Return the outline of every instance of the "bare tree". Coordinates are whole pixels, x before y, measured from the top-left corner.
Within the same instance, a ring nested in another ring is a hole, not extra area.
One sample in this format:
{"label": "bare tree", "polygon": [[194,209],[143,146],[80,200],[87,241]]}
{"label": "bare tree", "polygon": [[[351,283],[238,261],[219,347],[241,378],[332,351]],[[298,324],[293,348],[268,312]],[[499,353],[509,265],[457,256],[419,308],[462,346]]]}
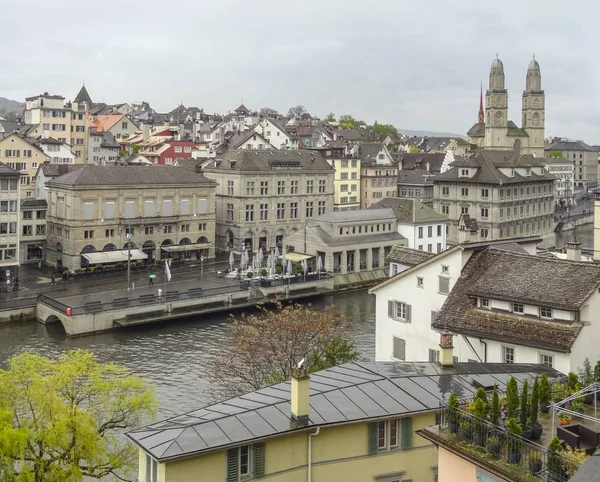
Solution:
{"label": "bare tree", "polygon": [[290,379],[291,369],[303,358],[307,359],[307,367],[312,371],[347,362],[356,360],[358,355],[353,342],[347,338],[347,330],[349,322],[340,312],[331,307],[318,311],[299,304],[282,304],[278,302],[272,311],[261,306],[258,314],[243,314],[238,318],[232,317],[234,322],[228,342],[223,344],[223,351],[215,360],[208,371],[214,399],[220,399],[234,396],[250,391],[257,390],[267,385]]}
{"label": "bare tree", "polygon": [[270,118],[276,117],[279,115],[277,111],[276,110],[269,107],[265,107],[261,108],[260,113],[261,117]]}
{"label": "bare tree", "polygon": [[290,116],[296,118],[300,118],[301,115],[307,112],[306,108],[305,107],[301,105],[296,105],[298,106],[291,107],[288,112],[288,116]]}

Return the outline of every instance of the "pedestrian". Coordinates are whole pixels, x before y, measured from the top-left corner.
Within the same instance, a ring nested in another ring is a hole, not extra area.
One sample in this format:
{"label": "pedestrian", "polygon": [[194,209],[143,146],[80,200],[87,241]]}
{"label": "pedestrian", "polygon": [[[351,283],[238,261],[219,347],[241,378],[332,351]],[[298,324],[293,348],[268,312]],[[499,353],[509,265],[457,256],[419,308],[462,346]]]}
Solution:
{"label": "pedestrian", "polygon": [[153,284],[154,276],[152,273],[149,277],[149,286],[152,286],[154,283]]}
{"label": "pedestrian", "polygon": [[55,276],[54,271],[51,276],[51,286],[57,285],[56,284]]}
{"label": "pedestrian", "polygon": [[66,270],[64,271],[63,272],[62,277],[62,281],[65,283],[69,282],[68,281],[68,271]]}

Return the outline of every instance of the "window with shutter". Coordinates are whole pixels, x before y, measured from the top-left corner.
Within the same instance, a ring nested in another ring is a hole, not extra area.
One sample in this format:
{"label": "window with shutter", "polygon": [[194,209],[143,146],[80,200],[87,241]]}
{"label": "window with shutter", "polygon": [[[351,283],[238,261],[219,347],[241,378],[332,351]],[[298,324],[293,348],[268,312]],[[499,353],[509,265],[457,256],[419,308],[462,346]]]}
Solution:
{"label": "window with shutter", "polygon": [[113,219],[114,217],[114,209],[115,205],[114,201],[106,201],[105,205],[104,214],[104,218],[107,219]]}
{"label": "window with shutter", "polygon": [[198,199],[198,213],[196,214],[206,214],[207,212],[207,200],[205,199]]}
{"label": "window with shutter", "polygon": [[189,199],[182,199],[181,202],[181,215],[189,215]]}
{"label": "window with shutter", "polygon": [[445,294],[449,294],[450,288],[450,278],[445,276],[439,276],[439,290],[438,288],[439,293]]}
{"label": "window with shutter", "polygon": [[92,220],[93,218],[93,213],[94,203],[92,202],[85,202],[83,212],[84,216],[84,220]]}
{"label": "window with shutter", "polygon": [[377,437],[378,433],[378,423],[370,423],[368,426],[368,455],[378,454],[378,441]]}
{"label": "window with shutter", "polygon": [[172,201],[170,200],[163,200],[163,211],[162,216],[169,217],[167,216],[172,216]]}
{"label": "window with shutter", "polygon": [[152,200],[145,200],[144,203],[144,216],[147,217],[153,217],[154,215],[154,201]]}
{"label": "window with shutter", "polygon": [[238,482],[238,472],[239,468],[238,461],[238,453],[239,449],[237,448],[227,450],[227,475],[226,482]]}
{"label": "window with shutter", "polygon": [[438,311],[436,310],[432,310],[431,313],[431,324],[433,324],[438,313]]}
{"label": "window with shutter", "polygon": [[405,361],[405,356],[406,344],[405,340],[395,337],[393,337],[393,354],[394,358]]}
{"label": "window with shutter", "polygon": [[401,424],[401,449],[407,449],[412,448],[412,418],[404,418],[400,420]]}
{"label": "window with shutter", "polygon": [[134,217],[135,209],[135,201],[131,201],[127,200],[125,203],[125,217],[128,218],[132,218]]}
{"label": "window with shutter", "polygon": [[254,477],[264,477],[265,471],[265,443],[257,443],[259,444],[254,444],[253,448],[254,458],[254,465],[253,463],[254,471]]}

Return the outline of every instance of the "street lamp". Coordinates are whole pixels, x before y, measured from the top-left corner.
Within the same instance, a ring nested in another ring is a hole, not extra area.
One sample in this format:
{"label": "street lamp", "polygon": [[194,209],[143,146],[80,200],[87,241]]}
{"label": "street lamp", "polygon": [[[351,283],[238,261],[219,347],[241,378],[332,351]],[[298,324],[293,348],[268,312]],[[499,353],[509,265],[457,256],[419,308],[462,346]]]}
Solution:
{"label": "street lamp", "polygon": [[132,237],[131,228],[131,219],[129,219],[128,222],[128,231],[126,236],[128,241],[127,244],[128,250],[127,273],[127,289],[129,292],[131,284],[130,282],[131,276],[131,241]]}
{"label": "street lamp", "polygon": [[200,257],[201,263],[201,274],[203,271],[203,267],[204,255],[201,255],[201,259]]}

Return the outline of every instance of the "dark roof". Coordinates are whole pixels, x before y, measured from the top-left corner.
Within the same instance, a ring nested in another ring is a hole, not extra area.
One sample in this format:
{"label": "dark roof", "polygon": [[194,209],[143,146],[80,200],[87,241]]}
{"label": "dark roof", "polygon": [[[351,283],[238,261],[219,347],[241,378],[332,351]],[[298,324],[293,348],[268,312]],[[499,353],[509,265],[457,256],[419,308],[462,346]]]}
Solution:
{"label": "dark roof", "polygon": [[458,223],[459,227],[463,227],[468,230],[472,232],[477,232],[478,230],[478,224],[476,219],[471,217],[469,214],[461,213]]}
{"label": "dark roof", "polygon": [[240,113],[244,113],[244,114],[249,112],[249,109],[246,108],[244,104],[242,104],[233,112]]}
{"label": "dark roof", "polygon": [[544,147],[545,151],[550,151],[554,150],[563,151],[597,151],[600,149],[590,146],[582,141],[559,140],[548,145]]}
{"label": "dark roof", "polygon": [[0,125],[1,125],[5,135],[7,135],[18,130],[22,127],[22,123],[20,122],[10,121],[6,121],[0,120]]}
{"label": "dark roof", "polygon": [[336,136],[341,137],[348,141],[356,141],[360,140],[361,136],[360,132],[356,130],[344,129],[336,129],[332,131]]}
{"label": "dark roof", "polygon": [[386,258],[387,262],[393,262],[408,266],[415,266],[433,257],[437,253],[433,253],[420,250],[414,249],[399,245],[397,245],[392,247],[391,251]]}
{"label": "dark roof", "polygon": [[399,224],[414,223],[439,222],[448,221],[448,217],[438,213],[431,208],[425,205],[420,200],[409,198],[385,198],[372,205],[367,210],[381,210],[385,208],[392,209]]}
{"label": "dark roof", "polygon": [[363,162],[373,161],[377,161],[377,156],[384,147],[384,144],[379,142],[374,143],[361,143],[359,146],[359,156]]}
{"label": "dark roof", "polygon": [[80,103],[81,102],[86,102],[90,104],[94,104],[93,103],[89,94],[84,84],[75,98],[74,102]]}
{"label": "dark roof", "polygon": [[467,135],[470,137],[485,137],[485,123],[476,123],[467,131]]}
{"label": "dark roof", "polygon": [[345,246],[356,244],[364,244],[386,242],[399,243],[406,242],[406,238],[400,234],[396,232],[377,233],[365,235],[366,234],[350,236],[345,235],[345,236],[334,238],[322,228],[318,226],[309,226],[304,229],[313,234],[321,240],[326,245],[330,247]]}
{"label": "dark roof", "polygon": [[214,167],[206,168],[206,170],[215,169],[246,171],[272,171],[273,169],[284,170],[295,170],[300,169],[329,171],[333,172],[334,169],[319,152],[304,150],[251,150],[229,150],[215,160]]}
{"label": "dark roof", "polygon": [[17,170],[11,168],[7,165],[1,162],[0,163],[0,176],[5,177],[19,177],[20,175],[19,171],[15,171]]}
{"label": "dark roof", "polygon": [[51,137],[46,138],[39,136],[36,140],[36,142],[40,144],[55,145],[63,145],[63,142]]}
{"label": "dark roof", "polygon": [[475,306],[472,300],[473,296],[495,299],[500,299],[566,309],[578,309],[600,283],[600,265],[544,258],[501,250],[490,247],[472,255],[441,309],[433,325],[434,329],[447,330],[456,333],[568,353],[583,325],[577,322],[554,321],[505,311],[487,309]]}
{"label": "dark roof", "polygon": [[236,149],[249,140],[254,136],[259,136],[264,142],[267,146],[271,146],[270,142],[261,134],[252,130],[244,132],[237,132],[233,134],[229,140],[229,145],[231,149]]}
{"label": "dark roof", "polygon": [[40,98],[53,99],[60,100],[64,100],[64,97],[59,95],[49,95],[46,91],[45,93],[37,95],[37,96],[28,97],[24,100],[28,101],[33,100]]}
{"label": "dark roof", "polygon": [[309,417],[307,424],[301,425],[291,419],[290,382],[280,383],[128,432],[126,436],[159,462],[195,456],[203,453],[320,427],[382,419],[439,410],[439,399],[446,399],[455,391],[460,399],[473,398],[478,387],[496,385],[503,392],[510,377],[514,375],[520,380],[532,378],[545,371],[551,379],[561,375],[547,366],[528,364],[457,363],[450,368],[427,362],[357,362],[349,363],[316,372],[310,375],[310,394]]}
{"label": "dark roof", "polygon": [[340,211],[333,211],[317,216],[310,218],[311,221],[328,222],[334,223],[345,222],[358,222],[395,219],[395,214],[391,207],[385,207],[380,205],[380,206],[367,209]]}
{"label": "dark roof", "polygon": [[[480,150],[468,158],[459,158],[451,164],[450,169],[435,176],[434,183],[441,182],[448,182],[502,184],[543,181],[548,182],[557,179],[543,168],[544,160],[529,154],[520,154],[506,150]],[[521,176],[516,170],[513,178],[501,173],[500,168],[542,167],[541,174],[531,172],[531,176]],[[459,177],[460,167],[478,168],[476,174],[470,177]]]}
{"label": "dark roof", "polygon": [[98,166],[88,164],[79,169],[48,181],[47,185],[52,186],[91,187],[96,186],[169,185],[214,184],[214,181],[210,180],[200,173],[194,173],[184,169],[179,169],[168,166]]}
{"label": "dark roof", "polygon": [[415,169],[405,170],[404,168],[398,170],[398,184],[407,185],[418,185],[422,186],[427,185],[433,185],[433,179],[435,174],[423,169]]}
{"label": "dark roof", "polygon": [[40,167],[42,174],[46,177],[56,177],[61,176],[70,172],[81,169],[85,166],[81,164],[58,164],[42,163]]}
{"label": "dark roof", "polygon": [[517,127],[515,123],[514,122],[509,120],[508,122],[507,129],[507,136],[528,137],[529,137],[529,134],[522,128]]}
{"label": "dark roof", "polygon": [[37,199],[29,198],[24,200],[20,202],[21,209],[26,208],[48,207],[47,206],[47,201],[44,199]]}
{"label": "dark roof", "polygon": [[440,172],[446,153],[429,153],[425,154],[421,153],[402,153],[394,156],[394,159],[402,166],[402,170],[413,170],[411,169],[427,170],[427,166],[429,163],[429,171],[433,173],[438,173]]}

